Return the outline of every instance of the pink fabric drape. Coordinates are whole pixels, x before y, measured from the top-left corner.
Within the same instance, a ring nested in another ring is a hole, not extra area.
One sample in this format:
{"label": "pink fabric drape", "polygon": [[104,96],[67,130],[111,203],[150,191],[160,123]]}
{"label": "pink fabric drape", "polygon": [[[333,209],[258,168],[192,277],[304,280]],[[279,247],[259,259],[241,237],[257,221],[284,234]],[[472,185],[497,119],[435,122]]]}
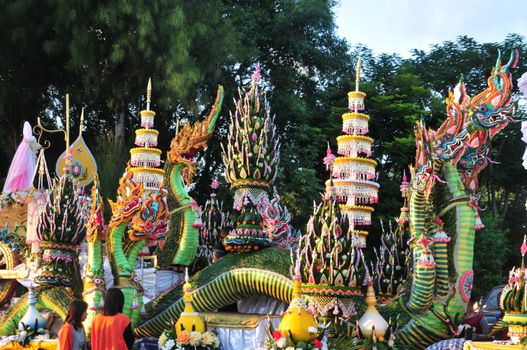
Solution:
{"label": "pink fabric drape", "polygon": [[4,185],[3,192],[27,191],[32,188],[33,176],[36,165],[36,156],[31,146],[31,142],[35,144],[36,140],[32,133],[31,125],[25,121],[23,129],[23,139],[14,156]]}

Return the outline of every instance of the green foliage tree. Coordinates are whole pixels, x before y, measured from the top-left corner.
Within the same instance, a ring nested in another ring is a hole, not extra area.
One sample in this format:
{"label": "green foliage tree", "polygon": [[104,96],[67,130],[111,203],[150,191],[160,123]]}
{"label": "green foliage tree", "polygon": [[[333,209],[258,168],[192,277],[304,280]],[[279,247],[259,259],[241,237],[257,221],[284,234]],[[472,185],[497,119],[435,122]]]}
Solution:
{"label": "green foliage tree", "polygon": [[[421,116],[434,128],[444,119],[444,98],[463,74],[470,94],[483,90],[488,69],[495,61],[497,50],[519,49],[520,57],[527,57],[527,43],[524,37],[512,34],[499,43],[480,43],[466,36],[432,46],[429,51],[415,50],[410,59],[384,54],[376,56],[366,47],[351,48],[336,32],[333,0],[267,0],[255,2],[247,0],[159,1],[114,2],[13,0],[0,3],[0,58],[0,81],[6,88],[0,90],[0,147],[1,173],[5,177],[10,159],[20,138],[22,120],[27,119],[34,123],[39,114],[49,128],[63,115],[63,95],[72,92],[72,124],[76,125],[81,104],[87,107],[87,125],[84,135],[99,164],[104,195],[112,196],[133,139],[133,131],[139,124],[138,111],[144,107],[143,95],[147,78],[152,76],[154,84],[154,106],[161,150],[167,150],[178,119],[183,123],[206,114],[218,82],[224,85],[227,96],[235,96],[238,88],[246,85],[256,64],[261,64],[271,106],[282,142],[281,168],[276,187],[293,215],[293,225],[301,230],[305,227],[313,201],[317,201],[328,176],[321,161],[328,141],[335,152],[348,90],[353,88],[355,62],[359,51],[365,63],[361,86],[367,94],[366,106],[371,117],[371,136],[375,139],[374,156],[379,162],[380,201],[375,214],[382,218],[397,216],[400,205],[399,186],[402,172],[412,160],[414,151],[413,124]],[[512,125],[495,140],[491,157],[502,164],[489,166],[481,178],[482,205],[499,221],[500,228],[509,232],[508,239],[515,243],[523,233],[526,216],[524,207],[527,179],[520,165],[523,146],[519,138],[519,125]],[[210,180],[223,172],[220,154],[227,133],[228,111],[233,109],[232,99],[227,97],[214,136],[200,163],[193,195],[202,204],[208,196]],[[62,140],[52,138],[55,148],[48,151],[49,164],[64,150]],[[526,60],[520,60],[518,69],[512,72],[515,81],[526,68]],[[111,131],[119,141],[109,138]]]}
{"label": "green foliage tree", "polygon": [[[275,122],[282,140],[281,167],[276,185],[284,203],[289,207],[293,215],[293,225],[303,230],[314,200],[318,200],[324,173],[321,166],[328,134],[327,123],[341,123],[328,117],[328,112],[333,105],[337,95],[345,105],[345,93],[339,87],[343,79],[352,69],[348,47],[344,40],[338,38],[332,9],[335,1],[303,0],[299,1],[227,1],[228,18],[232,20],[240,47],[236,52],[236,63],[225,70],[226,75],[222,81],[227,91],[231,91],[233,96],[238,87],[246,85],[256,63],[261,65],[272,113],[276,116]],[[226,111],[218,123],[216,137],[209,142],[209,149],[202,166],[204,176],[197,180],[195,193],[198,200],[208,195],[209,173],[222,173],[219,143],[226,141]],[[223,111],[233,110],[232,103],[227,98]]]}
{"label": "green foliage tree", "polygon": [[486,227],[477,233],[474,249],[474,273],[476,277],[474,280],[473,293],[477,298],[484,297],[491,288],[506,282],[507,272],[503,268],[511,251],[509,242],[507,238],[509,231],[501,228],[501,220],[489,212],[482,216],[485,223]]}

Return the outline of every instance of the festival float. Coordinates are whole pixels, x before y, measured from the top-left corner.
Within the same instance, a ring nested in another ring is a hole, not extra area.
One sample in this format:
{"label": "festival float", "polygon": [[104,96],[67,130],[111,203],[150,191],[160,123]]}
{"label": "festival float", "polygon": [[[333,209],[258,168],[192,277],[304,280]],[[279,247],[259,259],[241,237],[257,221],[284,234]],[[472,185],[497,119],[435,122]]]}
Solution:
{"label": "festival float", "polygon": [[[66,108],[66,150],[56,166],[56,178],[51,179],[43,153],[47,146],[32,136],[30,126],[24,126],[24,139],[14,159],[3,195],[2,211],[5,227],[0,235],[5,264],[1,266],[0,300],[11,305],[0,321],[3,347],[43,346],[46,335],[37,335],[39,325],[28,322],[51,310],[63,318],[71,300],[82,297],[90,306],[86,329],[89,335],[91,319],[102,309],[105,289],[114,284],[125,294],[124,313],[130,317],[136,337],[159,337],[161,349],[201,348],[334,349],[388,348],[400,345],[421,349],[435,342],[453,337],[471,294],[473,249],[476,229],[482,227],[478,212],[478,174],[487,166],[491,140],[515,117],[510,70],[514,68],[518,56],[514,52],[505,65],[498,56],[486,89],[471,99],[461,80],[446,99],[447,118],[436,131],[429,128],[423,119],[416,124],[416,157],[401,185],[402,206],[396,223],[381,223],[381,247],[366,247],[367,227],[373,223],[379,187],[368,122],[364,93],[359,90],[360,58],[357,67],[355,90],[348,93],[348,112],[342,116],[342,135],[337,137],[337,157],[329,147],[324,162],[330,174],[324,193],[299,237],[289,224],[291,216],[274,187],[280,160],[280,143],[269,104],[266,99],[259,68],[254,72],[249,89],[240,89],[231,118],[223,154],[226,182],[233,193],[232,224],[216,191],[220,183],[215,178],[209,200],[202,206],[193,199],[188,187],[192,183],[201,151],[207,147],[221,110],[224,92],[221,86],[207,118],[178,126],[162,169],[163,153],[157,146],[156,114],[151,108],[152,88],[148,83],[145,110],[140,112],[141,127],[135,131],[135,144],[111,206],[111,220],[104,222],[104,205],[95,163],[81,135],[69,145],[68,102]],[[158,269],[170,270],[178,280],[159,295],[146,295],[142,256],[148,252],[155,254]],[[501,300],[511,321],[524,314],[523,292],[523,266],[513,276]],[[17,301],[10,302],[18,279],[23,279],[30,289]],[[227,255],[213,259],[213,249],[224,247]],[[25,172],[19,172],[21,158],[33,165]],[[56,131],[46,129],[38,122],[38,134]],[[236,303],[237,312],[220,311]],[[86,255],[83,265],[79,258],[84,248]],[[26,340],[28,332],[32,332],[33,343]],[[20,261],[22,269],[13,270]],[[27,332],[23,342],[19,334]]]}

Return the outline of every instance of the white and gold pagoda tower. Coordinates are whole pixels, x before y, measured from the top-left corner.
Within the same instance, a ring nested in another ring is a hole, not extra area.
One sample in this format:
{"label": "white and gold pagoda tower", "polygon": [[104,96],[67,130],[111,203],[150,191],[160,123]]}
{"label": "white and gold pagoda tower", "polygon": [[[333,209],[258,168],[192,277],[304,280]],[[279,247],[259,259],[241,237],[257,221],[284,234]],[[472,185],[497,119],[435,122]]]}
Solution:
{"label": "white and gold pagoda tower", "polygon": [[339,202],[342,210],[348,217],[351,229],[358,239],[357,247],[365,247],[367,231],[355,228],[359,226],[366,226],[371,225],[371,214],[374,210],[370,205],[376,203],[378,199],[379,184],[375,182],[377,162],[370,158],[372,152],[371,147],[374,139],[367,136],[368,132],[369,115],[358,112],[364,110],[364,100],[367,95],[359,90],[360,69],[361,61],[360,56],[357,63],[355,91],[348,92],[348,113],[342,114],[344,135],[337,137],[338,149],[339,156],[333,161],[331,180],[326,181],[326,189],[332,192]]}
{"label": "white and gold pagoda tower", "polygon": [[146,110],[140,111],[141,121],[141,128],[135,131],[136,135],[135,142],[136,147],[130,150],[131,158],[130,163],[132,167],[133,179],[137,182],[142,184],[145,190],[152,190],[159,189],[163,183],[165,172],[161,167],[161,155],[162,151],[156,147],[159,132],[154,127],[155,112],[150,109],[152,90],[150,78],[147,87]]}

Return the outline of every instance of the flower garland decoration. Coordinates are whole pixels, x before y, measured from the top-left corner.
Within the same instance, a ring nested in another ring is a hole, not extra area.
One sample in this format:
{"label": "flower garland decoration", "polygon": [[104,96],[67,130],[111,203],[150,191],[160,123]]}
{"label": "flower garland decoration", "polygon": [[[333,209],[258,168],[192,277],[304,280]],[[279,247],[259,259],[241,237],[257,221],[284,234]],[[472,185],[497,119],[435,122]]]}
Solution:
{"label": "flower garland decoration", "polygon": [[159,339],[158,345],[160,350],[210,350],[219,349],[221,343],[215,333],[209,331],[205,332],[189,331],[183,329],[177,337],[174,330],[165,330]]}

